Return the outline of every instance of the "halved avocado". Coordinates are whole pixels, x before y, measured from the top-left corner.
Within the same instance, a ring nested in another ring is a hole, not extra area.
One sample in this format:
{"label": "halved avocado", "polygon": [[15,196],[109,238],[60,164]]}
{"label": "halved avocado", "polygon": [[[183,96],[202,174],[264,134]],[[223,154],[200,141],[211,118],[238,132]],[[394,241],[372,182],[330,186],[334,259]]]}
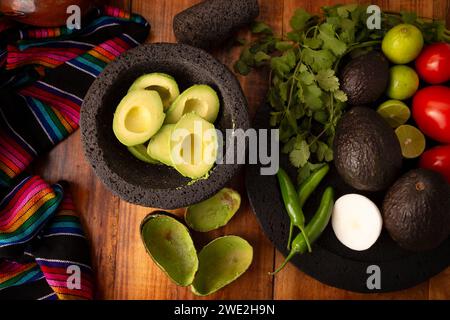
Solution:
{"label": "halved avocado", "polygon": [[241,198],[238,192],[229,188],[224,188],[212,197],[199,203],[189,206],[186,211],[185,218],[186,224],[193,230],[201,232],[207,232],[225,226],[238,210],[241,202]]}
{"label": "halved avocado", "polygon": [[156,264],[177,284],[181,286],[187,286],[192,283],[198,268],[198,259],[196,250],[192,239],[187,228],[181,223],[175,219],[163,213],[155,213],[146,217],[141,225],[141,237],[147,251]]}
{"label": "halved avocado", "polygon": [[172,165],[170,153],[170,141],[172,132],[175,125],[171,124],[163,125],[156,135],[154,135],[150,141],[147,147],[147,153],[150,157],[155,159],[169,166]]}
{"label": "halved avocado", "polygon": [[159,161],[156,160],[147,154],[147,147],[143,144],[138,144],[140,145],[132,146],[128,147],[128,149],[132,155],[138,159],[147,163],[154,164],[159,164]]}
{"label": "halved avocado", "polygon": [[164,106],[164,110],[168,109],[173,102],[180,94],[178,86],[174,78],[168,74],[160,73],[151,73],[143,75],[136,79],[129,89],[129,92],[142,89],[151,90],[157,91],[160,96]]}
{"label": "halved avocado", "polygon": [[196,112],[200,117],[213,124],[217,117],[219,111],[220,103],[218,96],[214,89],[207,85],[193,85],[180,94],[168,110],[165,123],[170,124],[177,123],[183,115],[192,112]]}
{"label": "halved avocado", "polygon": [[171,163],[178,172],[184,176],[193,179],[201,178],[206,175],[213,166],[216,160],[218,147],[217,136],[214,125],[208,122],[193,112],[184,115],[178,122],[173,129],[170,142],[171,158]]}
{"label": "halved avocado", "polygon": [[120,142],[127,146],[132,146],[144,143],[150,139],[161,127],[164,121],[165,116],[161,99],[159,95],[156,91],[140,90],[135,90],[127,94],[120,102],[114,114],[113,123],[113,130],[115,135]]}
{"label": "halved avocado", "polygon": [[213,293],[232,282],[242,275],[250,267],[253,257],[253,248],[247,241],[237,236],[231,235],[218,238],[212,241],[203,248],[198,255],[199,262],[198,271],[192,284],[192,290],[195,295],[208,295]]}

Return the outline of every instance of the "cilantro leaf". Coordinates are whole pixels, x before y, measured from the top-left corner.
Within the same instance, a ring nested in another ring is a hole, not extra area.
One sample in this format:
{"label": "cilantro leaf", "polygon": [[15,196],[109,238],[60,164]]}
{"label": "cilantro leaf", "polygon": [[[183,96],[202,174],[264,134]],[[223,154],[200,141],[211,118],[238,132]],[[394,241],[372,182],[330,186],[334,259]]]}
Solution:
{"label": "cilantro leaf", "polygon": [[322,91],[317,85],[314,84],[310,85],[304,86],[304,102],[309,109],[313,110],[317,110],[321,108],[323,104],[323,103],[321,99]]}
{"label": "cilantro leaf", "polygon": [[335,37],[335,32],[332,25],[328,23],[323,23],[319,28],[319,36],[318,36],[323,42],[323,47],[324,49],[328,49],[333,52],[336,56],[342,56],[345,52],[347,48],[347,47],[346,43]]}
{"label": "cilantro leaf", "polygon": [[259,51],[255,54],[254,59],[256,63],[260,63],[271,59],[271,56],[262,51]]}
{"label": "cilantro leaf", "polygon": [[238,60],[234,65],[234,70],[238,73],[242,75],[247,75],[250,73],[251,69],[246,63],[241,60]]}
{"label": "cilantro leaf", "polygon": [[273,32],[271,28],[266,24],[260,21],[256,21],[252,24],[251,28],[251,32],[255,34],[273,34]]}
{"label": "cilantro leaf", "polygon": [[338,7],[337,10],[337,14],[341,17],[345,18],[349,16],[349,14],[353,12],[358,6],[357,4],[351,4],[347,5],[343,5]]}
{"label": "cilantro leaf", "polygon": [[413,24],[417,19],[417,13],[413,12],[401,11],[400,14],[402,19],[404,23]]}
{"label": "cilantro leaf", "polygon": [[301,72],[299,76],[299,81],[306,85],[312,85],[315,79],[314,74],[311,73],[307,71],[303,72]]}
{"label": "cilantro leaf", "polygon": [[292,48],[293,46],[291,42],[287,41],[277,41],[275,44],[275,48],[279,51],[285,51]]}
{"label": "cilantro leaf", "polygon": [[339,87],[339,82],[338,78],[334,75],[334,71],[330,69],[325,69],[327,70],[319,70],[315,77],[316,80],[321,88],[326,91],[336,91]]}
{"label": "cilantro leaf", "polygon": [[310,152],[308,143],[304,140],[303,140],[295,147],[299,147],[292,150],[289,154],[289,158],[292,165],[298,168],[303,166],[307,163],[309,158],[310,158]]}
{"label": "cilantro leaf", "polygon": [[303,9],[298,9],[293,13],[295,14],[291,17],[290,24],[291,28],[296,31],[300,31],[304,29],[306,25],[306,23],[312,16],[307,12]]}
{"label": "cilantro leaf", "polygon": [[317,49],[322,45],[322,41],[320,39],[316,38],[305,38],[304,41],[304,45],[312,49]]}
{"label": "cilantro leaf", "polygon": [[271,68],[278,76],[283,77],[288,73],[290,72],[291,68],[284,60],[282,57],[275,57],[271,59]]}
{"label": "cilantro leaf", "polygon": [[348,98],[345,92],[341,90],[336,90],[334,93],[334,97],[335,99],[340,101],[342,102],[346,102]]}
{"label": "cilantro leaf", "polygon": [[306,47],[303,51],[303,58],[304,62],[310,66],[314,72],[318,72],[319,70],[332,68],[333,63],[336,61],[336,57],[328,50],[323,49],[319,50],[313,50]]}

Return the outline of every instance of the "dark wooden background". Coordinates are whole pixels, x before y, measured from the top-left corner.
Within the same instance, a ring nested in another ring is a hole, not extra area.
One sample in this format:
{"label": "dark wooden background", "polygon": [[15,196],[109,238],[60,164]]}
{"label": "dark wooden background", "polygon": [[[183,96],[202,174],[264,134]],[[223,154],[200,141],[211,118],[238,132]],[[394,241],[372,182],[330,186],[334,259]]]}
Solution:
{"label": "dark wooden background", "polygon": [[[82,216],[92,247],[92,254],[96,277],[97,287],[96,298],[103,299],[197,299],[188,288],[177,287],[157,268],[145,251],[138,232],[140,222],[152,209],[126,203],[110,193],[95,176],[83,155],[79,130],[47,155],[38,160],[35,165],[37,172],[50,181],[65,179],[71,183],[77,207]],[[243,186],[243,176],[241,173],[229,184],[241,192],[243,199],[241,209],[227,226],[202,238],[199,242],[204,242],[217,236],[227,234],[241,235],[254,246],[254,260],[250,269],[238,280],[207,299],[450,299],[450,268],[425,283],[404,291],[382,294],[358,294],[326,286],[304,274],[290,265],[274,279],[266,274],[282,261],[283,257],[265,237],[248,204]],[[200,1],[196,0],[113,0],[111,4],[129,9],[144,16],[153,26],[147,42],[175,42],[172,30],[172,19],[175,14]],[[260,20],[266,21],[278,32],[288,31],[289,26],[288,22],[295,8],[302,7],[311,12],[320,12],[320,6],[354,1],[311,0],[260,0]],[[422,16],[450,20],[449,13],[450,0],[372,0],[359,2],[377,4],[383,8],[396,11],[405,10],[415,10]],[[269,75],[263,70],[246,77],[238,77],[249,102],[251,117],[255,114],[264,97]],[[212,53],[230,68],[238,56],[240,48],[226,51],[216,50]],[[249,38],[248,32],[242,29],[241,36]]]}

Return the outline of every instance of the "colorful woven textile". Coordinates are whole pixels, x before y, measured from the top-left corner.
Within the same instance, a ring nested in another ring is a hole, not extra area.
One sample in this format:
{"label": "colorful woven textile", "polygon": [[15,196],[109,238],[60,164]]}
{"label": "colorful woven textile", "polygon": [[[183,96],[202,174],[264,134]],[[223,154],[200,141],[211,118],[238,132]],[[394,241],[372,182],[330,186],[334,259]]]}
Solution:
{"label": "colorful woven textile", "polygon": [[111,7],[91,11],[82,22],[82,30],[70,30],[65,27],[57,28],[35,28],[0,24],[0,298],[57,299],[90,299],[93,295],[92,272],[90,265],[88,245],[70,196],[63,184],[50,185],[39,177],[24,172],[35,157],[49,150],[78,128],[79,114],[83,99],[89,87],[107,64],[123,52],[143,42],[148,35],[149,25],[143,18]]}

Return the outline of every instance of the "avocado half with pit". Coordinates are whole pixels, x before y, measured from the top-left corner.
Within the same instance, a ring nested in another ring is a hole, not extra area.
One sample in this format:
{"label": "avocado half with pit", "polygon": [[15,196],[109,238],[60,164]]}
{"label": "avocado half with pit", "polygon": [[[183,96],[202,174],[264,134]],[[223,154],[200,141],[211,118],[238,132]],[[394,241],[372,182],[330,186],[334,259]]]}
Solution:
{"label": "avocado half with pit", "polygon": [[217,117],[220,106],[220,102],[216,91],[207,85],[193,85],[180,94],[168,110],[165,121],[166,124],[174,124],[178,122],[184,114],[194,112],[207,121],[213,124]]}
{"label": "avocado half with pit", "polygon": [[213,166],[216,160],[218,147],[217,133],[213,124],[205,120],[194,112],[182,116],[173,129],[170,141],[171,163],[174,168],[181,174],[192,179],[196,179],[206,176]]}
{"label": "avocado half with pit", "polygon": [[167,74],[161,73],[149,73],[141,76],[133,82],[128,91],[129,92],[136,90],[153,90],[157,92],[160,96],[165,110],[167,110],[173,102],[180,94],[178,85],[173,77]]}
{"label": "avocado half with pit", "polygon": [[127,146],[133,146],[141,144],[149,140],[161,127],[164,121],[165,115],[163,111],[163,105],[160,96],[156,91],[142,90],[135,90],[127,94],[120,102],[114,114],[113,121],[113,130],[115,135],[120,142]]}
{"label": "avocado half with pit", "polygon": [[198,268],[198,259],[196,250],[193,241],[187,228],[181,223],[174,218],[162,212],[151,214],[145,218],[141,225],[141,238],[148,253],[156,264],[167,274],[172,281],[181,286],[189,286],[193,281]]}

